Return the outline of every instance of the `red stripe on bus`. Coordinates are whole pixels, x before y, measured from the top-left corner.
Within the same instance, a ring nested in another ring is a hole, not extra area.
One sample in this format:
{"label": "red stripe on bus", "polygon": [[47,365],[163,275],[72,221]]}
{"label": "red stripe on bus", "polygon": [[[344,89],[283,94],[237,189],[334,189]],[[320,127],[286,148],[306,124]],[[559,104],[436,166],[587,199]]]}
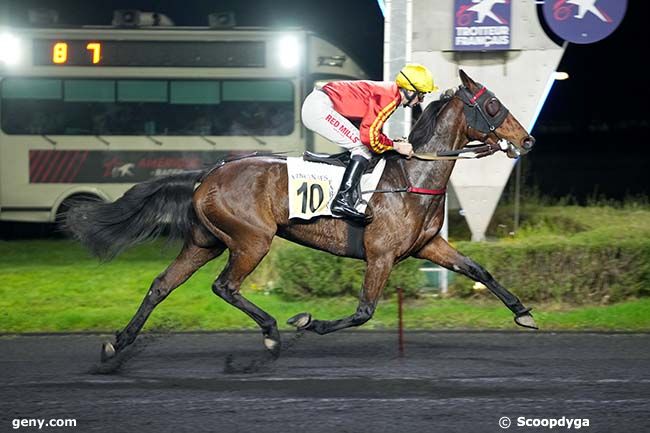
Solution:
{"label": "red stripe on bus", "polygon": [[42,172],[43,167],[48,155],[49,151],[35,151],[37,154],[37,158],[35,163],[34,172],[33,178],[30,179],[31,182],[38,182],[38,178],[39,179]]}
{"label": "red stripe on bus", "polygon": [[47,151],[39,151],[35,150],[29,152],[30,162],[30,182],[36,181],[34,180],[38,176],[42,166],[43,161],[45,160]]}
{"label": "red stripe on bus", "polygon": [[81,155],[81,159],[78,164],[77,163],[76,169],[70,177],[68,181],[69,183],[73,182],[76,178],[84,163],[89,153],[89,151],[84,151],[80,153]]}
{"label": "red stripe on bus", "polygon": [[52,157],[48,162],[48,167],[44,172],[42,178],[39,179],[39,182],[44,183],[50,183],[50,174],[57,164],[63,152],[59,151],[51,151]]}
{"label": "red stripe on bus", "polygon": [[61,161],[60,161],[55,170],[52,174],[51,178],[51,182],[56,183],[60,182],[59,175],[64,167],[65,166],[70,163],[70,158],[74,156],[74,151],[64,151],[63,154]]}
{"label": "red stripe on bus", "polygon": [[34,161],[37,155],[36,151],[31,151],[30,149],[28,158],[29,160],[29,178],[31,182],[31,180],[33,176],[34,170]]}
{"label": "red stripe on bus", "polygon": [[72,169],[74,169],[78,159],[81,152],[77,151],[71,151],[72,157],[67,165],[65,169],[62,173],[58,181],[62,183],[69,183],[70,179],[69,174],[70,174]]}

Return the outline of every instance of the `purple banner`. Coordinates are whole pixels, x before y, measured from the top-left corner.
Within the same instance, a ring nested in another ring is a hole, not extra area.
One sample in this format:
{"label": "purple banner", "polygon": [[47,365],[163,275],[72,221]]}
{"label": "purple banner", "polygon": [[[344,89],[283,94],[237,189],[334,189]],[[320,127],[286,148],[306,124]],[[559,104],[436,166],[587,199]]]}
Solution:
{"label": "purple banner", "polygon": [[587,44],[603,39],[612,33],[622,21],[627,7],[627,0],[546,0],[543,9],[544,17],[551,30],[558,36],[567,41],[580,44]]}
{"label": "purple banner", "polygon": [[455,0],[453,34],[453,49],[459,51],[506,50],[510,48],[511,30],[511,0]]}

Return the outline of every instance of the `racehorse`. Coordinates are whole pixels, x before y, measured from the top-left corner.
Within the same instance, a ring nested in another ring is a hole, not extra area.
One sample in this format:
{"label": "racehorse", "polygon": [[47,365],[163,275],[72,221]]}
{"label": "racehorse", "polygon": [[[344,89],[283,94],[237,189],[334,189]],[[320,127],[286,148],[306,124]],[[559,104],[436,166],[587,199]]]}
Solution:
{"label": "racehorse", "polygon": [[[444,216],[444,194],[420,194],[417,189],[398,189],[404,186],[417,186],[421,190],[441,190],[445,188],[455,164],[453,160],[425,161],[400,157],[388,159],[378,189],[394,191],[386,194],[375,193],[369,202],[375,217],[363,230],[361,253],[351,253],[351,222],[324,216],[312,221],[289,220],[286,158],[276,155],[246,157],[222,162],[211,168],[158,178],[135,185],[114,203],[95,203],[73,206],[66,216],[66,226],[82,243],[98,256],[110,259],[125,249],[161,233],[162,227],[169,226],[170,235],[179,235],[185,240],[182,250],[168,268],[154,279],[139,308],[125,328],[116,334],[115,342],[105,342],[102,347],[102,361],[110,359],[133,342],[154,308],[202,266],[229,249],[228,264],[211,286],[215,294],[251,317],[261,327],[265,347],[275,356],[279,355],[281,342],[276,319],[240,294],[240,285],[267,254],[275,235],[299,244],[338,255],[364,259],[367,265],[357,310],[349,316],[336,320],[317,320],[308,313],[299,313],[287,321],[298,329],[324,334],[365,323],[372,317],[393,266],[409,257],[425,259],[484,284],[514,313],[514,320],[520,326],[537,329],[533,317],[516,296],[504,288],[482,267],[450,246],[440,234]],[[460,70],[461,84],[453,94],[429,104],[414,126],[409,138],[416,152],[437,152],[461,149],[476,139],[488,146],[490,154],[502,149],[512,158],[529,152],[535,141],[493,93]]]}

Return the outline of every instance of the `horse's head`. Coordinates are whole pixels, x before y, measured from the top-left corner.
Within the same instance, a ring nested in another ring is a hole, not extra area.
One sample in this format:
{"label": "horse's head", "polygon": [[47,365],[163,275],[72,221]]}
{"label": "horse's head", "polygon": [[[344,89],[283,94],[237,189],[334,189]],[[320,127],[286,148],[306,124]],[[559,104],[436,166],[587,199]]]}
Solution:
{"label": "horse's head", "polygon": [[466,134],[469,140],[477,140],[489,145],[496,150],[504,150],[510,158],[515,158],[530,151],[534,145],[535,141],[534,137],[530,135],[493,93],[481,84],[474,81],[461,69],[459,74],[463,84],[456,94],[464,103],[464,110],[467,126]]}

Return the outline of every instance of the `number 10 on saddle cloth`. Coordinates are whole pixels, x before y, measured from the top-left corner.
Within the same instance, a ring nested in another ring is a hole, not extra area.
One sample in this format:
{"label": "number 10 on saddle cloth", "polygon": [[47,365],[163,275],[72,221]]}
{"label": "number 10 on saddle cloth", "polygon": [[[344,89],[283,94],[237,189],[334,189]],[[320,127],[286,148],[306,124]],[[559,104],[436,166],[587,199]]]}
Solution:
{"label": "number 10 on saddle cloth", "polygon": [[[288,180],[289,212],[289,218],[298,218],[307,220],[320,216],[332,216],[330,205],[336,194],[341,183],[345,168],[327,164],[304,161],[301,157],[289,157],[287,160]],[[386,162],[383,158],[377,164],[371,173],[363,175],[361,181],[361,191],[368,191],[376,189],[384,169]],[[372,197],[372,193],[367,193],[362,196],[363,201],[360,201],[356,208],[360,212],[365,212],[367,202]]]}

